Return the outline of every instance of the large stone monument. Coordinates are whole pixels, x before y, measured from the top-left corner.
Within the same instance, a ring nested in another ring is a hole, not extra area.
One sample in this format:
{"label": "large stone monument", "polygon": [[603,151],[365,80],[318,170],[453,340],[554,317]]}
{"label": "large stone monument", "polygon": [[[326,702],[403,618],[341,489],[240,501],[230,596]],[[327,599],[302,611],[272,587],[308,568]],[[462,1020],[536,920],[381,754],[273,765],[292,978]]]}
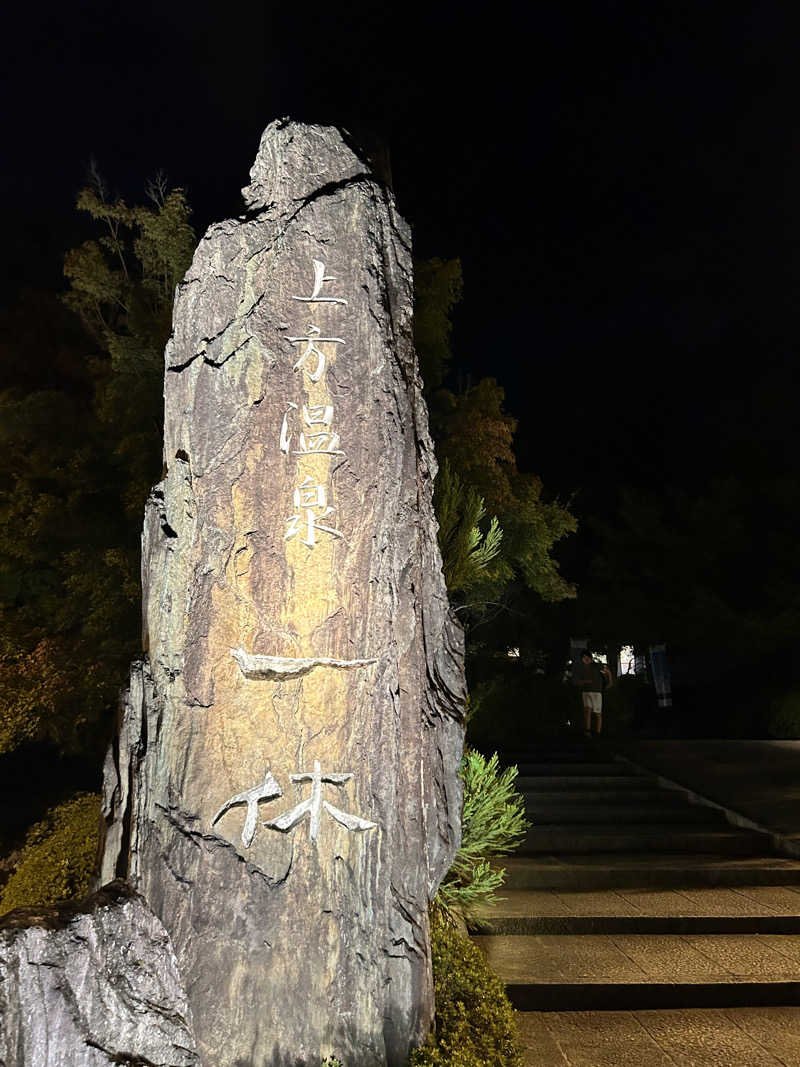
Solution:
{"label": "large stone monument", "polygon": [[431,501],[435,464],[412,340],[412,273],[409,231],[387,191],[342,131],[281,121],[266,128],[244,197],[248,214],[210,227],[177,294],[165,373],[164,477],[148,501],[143,540],[145,661],[134,665],[115,747],[106,765],[104,881],[124,876],[150,905],[171,935],[205,1067],[313,1064],[333,1052],[348,1066],[402,1064],[428,1031],[434,1011],[427,907],[459,844],[464,693],[462,635],[448,608]]}

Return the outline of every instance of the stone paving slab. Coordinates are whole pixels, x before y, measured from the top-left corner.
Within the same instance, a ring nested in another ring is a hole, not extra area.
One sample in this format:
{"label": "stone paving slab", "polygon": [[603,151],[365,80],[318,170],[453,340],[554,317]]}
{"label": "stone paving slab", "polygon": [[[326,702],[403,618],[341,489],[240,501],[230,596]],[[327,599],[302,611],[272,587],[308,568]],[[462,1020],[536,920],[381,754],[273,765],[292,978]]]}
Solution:
{"label": "stone paving slab", "polygon": [[734,740],[692,740],[688,741],[621,741],[615,745],[615,750],[641,766],[724,806],[779,834],[795,839],[800,849],[800,741]]}
{"label": "stone paving slab", "polygon": [[593,762],[572,760],[565,762],[545,762],[541,763],[531,762],[523,763],[518,765],[518,781],[527,782],[530,778],[534,780],[565,776],[570,777],[582,777],[587,776],[592,778],[609,777],[630,777],[631,772],[619,763],[613,760],[608,760]]}
{"label": "stone paving slab", "polygon": [[723,869],[727,867],[750,868],[754,871],[766,869],[777,871],[787,870],[794,874],[797,886],[800,887],[800,861],[787,857],[761,854],[757,856],[732,856],[715,852],[679,854],[669,851],[654,851],[645,856],[637,852],[605,854],[558,852],[529,858],[514,856],[498,860],[498,865],[511,869],[531,864],[554,867],[564,870],[577,866],[606,869],[634,864],[644,869],[655,867],[690,869],[694,866],[712,865]]}
{"label": "stone paving slab", "polygon": [[779,910],[785,907],[791,910],[792,907],[800,907],[800,888],[789,886],[754,886],[746,887],[736,887],[736,892],[757,903]]}
{"label": "stone paving slab", "polygon": [[552,827],[563,828],[606,826],[637,828],[663,826],[673,832],[680,826],[690,829],[715,831],[728,827],[724,814],[716,809],[706,808],[698,812],[696,806],[660,805],[605,805],[595,800],[590,806],[582,807],[572,804],[564,807],[554,803],[529,804],[526,808],[526,816],[537,829]]}
{"label": "stone paving slab", "polygon": [[[668,806],[674,810],[683,807],[690,806],[694,809],[697,805],[691,805],[684,791],[656,786],[645,788],[619,790],[615,788],[613,783],[601,787],[596,785],[589,788],[560,789],[556,791],[548,787],[548,784],[537,779],[538,787],[524,790],[525,803],[532,809],[541,804],[569,807],[585,805],[589,802],[601,804],[616,811],[637,805],[646,806],[656,804]],[[517,784],[518,792],[522,792]]]}
{"label": "stone paving slab", "polygon": [[730,855],[750,855],[756,852],[765,852],[769,847],[769,839],[761,833],[725,826],[662,823],[657,825],[617,824],[612,826],[606,825],[556,824],[548,823],[544,825],[534,824],[528,831],[518,850],[520,855],[540,853],[548,854],[563,851],[577,853],[670,850],[676,854],[717,852]]}
{"label": "stone paving slab", "polygon": [[525,1067],[568,1067],[569,1062],[563,1053],[554,1035],[549,1028],[546,1021],[551,1013],[538,1012],[516,1012],[516,1018],[519,1031],[521,1051]]}
{"label": "stone paving slab", "polygon": [[767,916],[771,915],[800,916],[800,891],[792,887],[772,887],[749,886],[736,888],[714,887],[699,887],[676,890],[648,890],[614,889],[595,891],[524,890],[502,889],[502,897],[491,907],[483,910],[481,917],[487,919],[552,916],[741,916]]}
{"label": "stone paving slab", "polygon": [[770,934],[665,935],[645,934],[581,935],[540,934],[536,935],[476,936],[472,939],[486,955],[492,969],[508,984],[584,983],[595,984],[667,984],[800,983],[800,935],[783,936]]}
{"label": "stone paving slab", "polygon": [[753,1008],[583,1012],[531,1012],[518,1015],[526,1067],[796,1067],[800,1062],[800,1009],[791,1007]]}
{"label": "stone paving slab", "polygon": [[750,856],[736,856],[707,853],[680,854],[655,852],[633,852],[603,853],[582,852],[578,853],[545,853],[505,858],[496,864],[507,871],[506,888],[511,889],[648,889],[683,889],[689,886],[800,886],[800,863],[795,859],[770,855]]}
{"label": "stone paving slab", "polygon": [[[586,790],[597,786],[615,791],[626,790],[639,791],[649,786],[650,780],[644,776],[631,773],[619,773],[615,775],[593,775],[579,774],[544,776],[520,776],[515,783],[516,790],[524,794],[529,791],[540,792],[545,789],[555,795],[558,790],[573,792],[577,790]],[[616,765],[621,768],[622,764]]]}
{"label": "stone paving slab", "polygon": [[743,886],[730,888],[722,887],[699,887],[665,891],[646,890],[642,891],[620,890],[618,894],[646,914],[655,915],[714,916],[800,915],[800,893],[792,888],[781,887]]}

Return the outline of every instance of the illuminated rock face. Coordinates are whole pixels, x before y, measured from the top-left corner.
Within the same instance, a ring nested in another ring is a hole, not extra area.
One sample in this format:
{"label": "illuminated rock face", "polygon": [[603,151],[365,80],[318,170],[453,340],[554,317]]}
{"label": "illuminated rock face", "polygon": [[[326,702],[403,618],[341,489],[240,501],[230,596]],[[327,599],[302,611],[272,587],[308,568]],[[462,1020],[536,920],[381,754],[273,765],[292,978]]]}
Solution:
{"label": "illuminated rock face", "polygon": [[208,1066],[311,1063],[334,1052],[349,1066],[407,1063],[408,1048],[424,1039],[433,1011],[427,906],[459,843],[461,796],[457,770],[463,744],[463,637],[447,606],[431,502],[435,465],[412,341],[412,282],[409,232],[388,193],[337,129],[278,122],[266,129],[245,195],[248,215],[210,227],[175,298],[174,332],[166,350],[164,476],[148,502],[143,539],[145,662],[134,665],[116,749],[107,762],[104,881],[122,874],[144,895],[171,935],[194,1018],[201,1055]]}
{"label": "illuminated rock face", "polygon": [[164,928],[141,899],[118,881],[79,904],[20,909],[0,918],[0,1062],[6,1067],[68,1067],[112,1067],[116,1064],[158,1064],[171,1067],[199,1067],[190,1014],[174,954]]}

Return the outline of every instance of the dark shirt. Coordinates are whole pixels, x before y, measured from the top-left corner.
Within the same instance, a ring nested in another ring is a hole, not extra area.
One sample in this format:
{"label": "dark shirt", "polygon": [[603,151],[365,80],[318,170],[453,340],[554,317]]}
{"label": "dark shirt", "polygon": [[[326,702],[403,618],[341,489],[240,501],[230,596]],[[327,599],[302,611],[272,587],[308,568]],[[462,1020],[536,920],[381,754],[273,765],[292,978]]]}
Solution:
{"label": "dark shirt", "polygon": [[581,659],[572,665],[571,678],[572,684],[579,687],[588,692],[598,692],[602,693],[604,685],[604,677],[600,665],[594,662],[586,664]]}

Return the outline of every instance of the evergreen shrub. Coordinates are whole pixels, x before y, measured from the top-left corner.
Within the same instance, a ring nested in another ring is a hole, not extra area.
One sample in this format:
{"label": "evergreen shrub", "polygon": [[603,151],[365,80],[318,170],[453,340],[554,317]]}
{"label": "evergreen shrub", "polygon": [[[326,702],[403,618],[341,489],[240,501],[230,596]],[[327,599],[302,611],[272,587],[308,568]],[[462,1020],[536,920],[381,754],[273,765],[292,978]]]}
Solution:
{"label": "evergreen shrub", "polygon": [[470,919],[484,906],[497,900],[494,893],[504,881],[505,871],[492,866],[489,859],[511,852],[519,845],[529,825],[526,821],[524,799],[513,788],[519,771],[514,766],[501,771],[496,753],[488,760],[479,752],[467,748],[462,761],[461,774],[464,786],[461,845],[454,861],[440,887],[433,905],[451,918]]}
{"label": "evergreen shrub", "polygon": [[511,660],[507,663],[499,665],[496,676],[471,685],[471,714],[469,729],[471,742],[480,747],[497,747],[508,750],[526,749],[534,738],[559,736],[566,730],[569,720],[574,724],[582,721],[580,698],[573,687],[562,683],[560,679],[541,675]]}
{"label": "evergreen shrub", "polygon": [[[610,735],[629,734],[633,729],[638,711],[643,702],[653,698],[653,687],[645,686],[637,676],[623,675],[615,679],[614,686],[603,693],[603,732]],[[575,690],[576,707],[580,701],[580,694]]]}
{"label": "evergreen shrub", "polygon": [[88,891],[97,853],[100,822],[100,797],[94,794],[81,793],[52,809],[29,831],[16,868],[0,894],[0,915],[19,907],[49,905],[59,901],[83,898]]}
{"label": "evergreen shrub", "polygon": [[779,739],[795,739],[800,738],[800,691],[792,690],[783,693],[771,701],[767,715],[766,728],[769,737]]}
{"label": "evergreen shrub", "polygon": [[490,969],[482,952],[443,916],[434,910],[431,919],[431,937],[436,1008],[435,1029],[423,1046],[412,1053],[409,1067],[523,1067],[513,1009],[506,995],[504,984]]}

